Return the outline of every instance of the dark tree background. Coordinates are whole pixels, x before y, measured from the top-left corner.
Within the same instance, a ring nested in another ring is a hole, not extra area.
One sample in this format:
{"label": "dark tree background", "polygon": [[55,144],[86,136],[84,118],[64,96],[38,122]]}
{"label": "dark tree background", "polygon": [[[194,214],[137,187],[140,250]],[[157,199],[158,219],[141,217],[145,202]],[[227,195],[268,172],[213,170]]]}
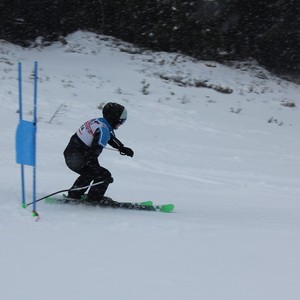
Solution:
{"label": "dark tree background", "polygon": [[79,29],[92,31],[100,34],[111,35],[129,42],[156,50],[173,51],[191,55],[198,58],[222,61],[254,58],[273,71],[280,73],[293,74],[300,74],[300,0],[265,0],[261,1],[239,0],[199,0],[191,1],[169,0],[153,0],[149,1],[131,0],[0,0],[0,38],[22,45],[27,46],[39,36],[48,41],[56,40],[59,36],[64,36]]}

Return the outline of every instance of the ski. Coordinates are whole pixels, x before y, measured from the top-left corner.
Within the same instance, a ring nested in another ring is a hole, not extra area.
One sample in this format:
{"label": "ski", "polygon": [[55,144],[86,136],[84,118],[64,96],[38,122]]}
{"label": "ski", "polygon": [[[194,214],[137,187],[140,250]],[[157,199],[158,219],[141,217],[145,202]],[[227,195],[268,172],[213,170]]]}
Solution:
{"label": "ski", "polygon": [[45,199],[45,203],[48,204],[69,204],[76,205],[81,204],[94,206],[107,207],[119,208],[135,210],[157,211],[162,212],[169,213],[173,211],[174,210],[174,206],[173,204],[169,204],[155,205],[152,201],[136,202],[120,202],[114,201],[114,205],[103,205],[99,203],[92,203],[86,202],[84,198],[82,199],[75,199],[69,198],[64,195],[60,196],[50,196],[46,198]]}
{"label": "ski", "polygon": [[119,208],[135,209],[139,210],[156,211],[168,213],[172,212],[174,210],[174,206],[173,204],[169,204],[157,205],[153,204],[152,201],[145,201],[147,202],[135,203],[123,202],[119,202],[120,204]]}

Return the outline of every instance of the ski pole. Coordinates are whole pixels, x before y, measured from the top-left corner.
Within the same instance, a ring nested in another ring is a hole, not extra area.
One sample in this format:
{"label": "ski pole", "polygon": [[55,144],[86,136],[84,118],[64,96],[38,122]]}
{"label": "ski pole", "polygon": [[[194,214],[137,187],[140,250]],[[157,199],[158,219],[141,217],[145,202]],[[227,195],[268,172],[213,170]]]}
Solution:
{"label": "ski pole", "polygon": [[54,195],[65,192],[69,191],[73,191],[85,189],[87,188],[101,184],[102,184],[106,181],[104,179],[103,181],[91,184],[92,185],[88,185],[83,187],[68,189],[61,190],[50,194],[36,200],[27,204],[26,207],[36,202],[38,202]]}
{"label": "ski pole", "polygon": [[[114,148],[103,148],[106,150],[114,151],[118,151],[119,152],[119,150]],[[125,155],[127,155],[125,153],[121,152],[120,153],[120,154],[124,156]]]}
{"label": "ski pole", "polygon": [[105,147],[104,149],[106,150],[115,151],[120,151],[117,149],[113,148],[109,148]]}

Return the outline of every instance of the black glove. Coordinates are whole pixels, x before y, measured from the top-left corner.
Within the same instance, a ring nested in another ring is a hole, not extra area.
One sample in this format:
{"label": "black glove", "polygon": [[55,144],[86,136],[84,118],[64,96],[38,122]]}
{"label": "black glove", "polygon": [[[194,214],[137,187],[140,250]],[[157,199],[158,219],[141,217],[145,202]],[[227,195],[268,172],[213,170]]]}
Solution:
{"label": "black glove", "polygon": [[122,147],[119,148],[119,151],[121,155],[126,155],[132,157],[133,157],[134,153],[132,149],[127,147],[122,146]]}

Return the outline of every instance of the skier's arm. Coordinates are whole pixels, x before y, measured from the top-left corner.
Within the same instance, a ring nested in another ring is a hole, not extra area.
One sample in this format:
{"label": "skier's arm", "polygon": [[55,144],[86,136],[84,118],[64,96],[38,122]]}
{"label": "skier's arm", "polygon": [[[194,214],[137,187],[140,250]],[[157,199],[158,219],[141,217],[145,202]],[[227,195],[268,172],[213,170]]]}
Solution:
{"label": "skier's arm", "polygon": [[121,141],[117,139],[113,133],[112,132],[110,140],[108,142],[109,145],[116,149],[118,149],[121,155],[126,155],[132,157],[133,157],[134,153],[132,149],[124,146],[124,145]]}
{"label": "skier's arm", "polygon": [[124,146],[124,144],[119,140],[112,134],[111,133],[111,137],[109,141],[108,140],[108,144],[114,148],[119,150],[120,148]]}
{"label": "skier's arm", "polygon": [[99,143],[100,135],[100,131],[101,130],[97,129],[94,134],[93,142],[92,143],[91,148],[91,152],[92,156],[94,156],[98,157],[102,151],[103,149],[103,145],[102,147]]}

